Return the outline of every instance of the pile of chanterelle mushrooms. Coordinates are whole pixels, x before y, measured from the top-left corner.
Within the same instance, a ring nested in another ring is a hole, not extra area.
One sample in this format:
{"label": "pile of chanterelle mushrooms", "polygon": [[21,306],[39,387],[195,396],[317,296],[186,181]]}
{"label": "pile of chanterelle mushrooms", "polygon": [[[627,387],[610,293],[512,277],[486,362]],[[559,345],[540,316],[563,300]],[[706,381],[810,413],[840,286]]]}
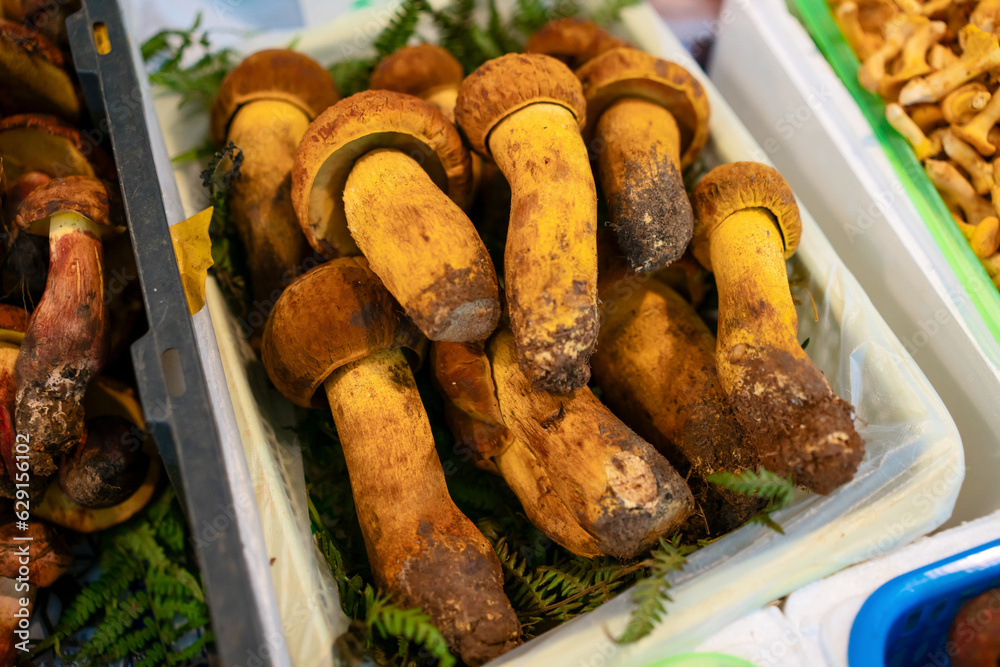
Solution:
{"label": "pile of chanterelle mushrooms", "polygon": [[[403,48],[377,64],[369,90],[341,100],[325,69],[301,53],[278,49],[253,54],[227,75],[212,109],[211,135],[219,145],[232,140],[244,153],[242,176],[230,197],[231,214],[249,252],[254,292],[264,301],[280,293],[258,340],[264,364],[276,387],[298,406],[332,411],[343,448],[368,556],[378,584],[401,605],[425,610],[466,664],[481,664],[519,643],[520,625],[502,589],[501,567],[487,539],[452,503],[413,372],[429,365],[459,445],[473,451],[478,465],[505,478],[531,520],[554,541],[581,556],[635,557],[688,520],[699,503],[714,503],[736,525],[757,509],[753,501],[703,484],[708,474],[764,467],[822,494],[850,480],[864,452],[849,405],[837,397],[800,346],[785,262],[798,245],[801,223],[789,185],[771,168],[755,163],[727,164],[709,173],[689,196],[681,175],[707,142],[709,106],[701,85],[684,68],[632,48],[588,21],[564,20],[549,24],[530,40],[525,53],[497,57],[468,76],[447,51],[429,44]],[[689,302],[656,274],[689,251],[716,277],[720,316],[717,340]],[[474,198],[493,199],[500,180],[510,192],[502,282],[470,214]],[[608,205],[611,235],[601,233],[595,178]],[[604,403],[587,388],[590,375],[603,390]],[[309,269],[309,246],[326,261]],[[689,485],[701,480],[698,502]]]}
{"label": "pile of chanterelle mushrooms", "polygon": [[[142,411],[131,388],[117,378],[129,378],[129,339],[142,307],[121,209],[113,161],[94,139],[100,135],[80,129],[82,107],[66,48],[63,13],[68,4],[4,0],[0,20],[0,215],[3,226],[0,325],[0,605],[0,665],[13,665],[20,598],[34,599],[36,587],[47,586],[68,568],[69,555],[59,531],[93,532],[118,524],[138,512],[152,497],[160,477],[161,464],[145,431]],[[24,578],[19,548],[28,543],[31,563],[29,576]],[[14,523],[30,513],[26,528]]]}
{"label": "pile of chanterelle mushrooms", "polygon": [[996,32],[1000,29],[1000,0],[835,0],[832,9],[846,39],[862,63],[857,76],[862,86],[885,99],[887,121],[907,139],[973,250],[996,286],[1000,287],[1000,164],[993,159],[1000,144],[1000,95],[995,94],[1000,83],[1000,46]]}

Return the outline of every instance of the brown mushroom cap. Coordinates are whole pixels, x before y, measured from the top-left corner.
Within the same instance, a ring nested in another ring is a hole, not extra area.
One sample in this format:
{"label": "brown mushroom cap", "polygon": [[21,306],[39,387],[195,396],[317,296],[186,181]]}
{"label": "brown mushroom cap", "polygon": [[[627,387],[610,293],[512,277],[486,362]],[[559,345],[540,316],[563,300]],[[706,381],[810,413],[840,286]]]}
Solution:
{"label": "brown mushroom cap", "polygon": [[42,114],[19,114],[0,120],[0,154],[3,158],[8,177],[13,180],[27,172],[36,171],[52,176],[80,175],[112,180],[117,177],[114,163],[105,151],[89,137],[54,116]]}
{"label": "brown mushroom cap", "polygon": [[508,54],[487,62],[467,77],[460,88],[455,113],[456,120],[462,128],[474,150],[485,157],[489,157],[488,138],[493,128],[506,117],[531,104],[548,103],[563,106],[573,114],[582,128],[585,124],[587,111],[580,83],[571,70],[555,58],[540,54]]}
{"label": "brown mushroom cap", "polygon": [[371,90],[388,90],[420,97],[429,91],[447,86],[459,87],[464,77],[464,69],[457,59],[445,49],[436,45],[427,43],[419,45],[404,47],[381,59],[372,74],[370,84]]}
{"label": "brown mushroom cap", "polygon": [[212,105],[210,115],[211,139],[218,145],[225,141],[230,122],[240,107],[251,102],[261,100],[275,100],[287,102],[298,107],[312,120],[340,99],[340,94],[330,74],[316,61],[300,53],[285,49],[274,49],[257,52],[247,57],[226,75]]}
{"label": "brown mushroom cap", "polygon": [[[55,528],[36,520],[30,521],[26,531],[17,528],[15,522],[11,520],[0,527],[0,577],[15,578],[19,576],[21,552],[22,545],[28,545],[28,580],[31,584],[42,587],[47,587],[68,571],[73,559],[69,548]],[[30,540],[20,541],[17,537],[30,537]]]}
{"label": "brown mushroom cap", "polygon": [[393,148],[407,154],[419,163],[438,187],[461,207],[466,204],[472,189],[471,159],[454,125],[438,109],[415,97],[389,91],[366,91],[343,100],[326,110],[312,123],[300,142],[292,174],[292,202],[305,235],[314,249],[327,257],[360,254],[349,232],[342,193],[356,159],[375,148]]}
{"label": "brown mushroom cap", "polygon": [[685,168],[694,161],[706,143],[709,132],[709,103],[703,87],[684,67],[631,48],[616,48],[595,57],[577,70],[587,102],[587,125],[584,136],[591,136],[603,111],[616,100],[626,97],[637,97],[663,106],[674,116],[681,134],[681,167]]}
{"label": "brown mushroom cap", "polygon": [[22,332],[26,331],[30,315],[24,308],[6,304],[0,304],[0,329],[4,330]]}
{"label": "brown mushroom cap", "polygon": [[426,340],[372,271],[364,257],[348,257],[327,262],[302,275],[286,288],[272,310],[263,334],[262,357],[265,368],[277,388],[294,403],[303,407],[321,408],[327,403],[322,386],[327,377],[339,367],[379,351],[401,347],[413,351],[420,357],[426,349]]}
{"label": "brown mushroom cap", "polygon": [[530,37],[523,50],[526,53],[537,53],[555,57],[574,70],[593,58],[611,49],[630,46],[626,41],[616,38],[592,21],[574,17],[548,22]]}
{"label": "brown mushroom cap", "polygon": [[126,229],[118,189],[97,179],[83,176],[69,176],[52,180],[34,190],[21,205],[16,220],[18,227],[33,234],[47,236],[49,229],[50,216],[63,211],[72,211],[86,218],[99,227],[103,237],[119,233]]}
{"label": "brown mushroom cap", "polygon": [[81,105],[74,86],[64,66],[64,60],[58,48],[42,35],[20,24],[0,19],[0,112],[8,114],[32,111],[57,114],[70,120],[75,120],[80,116]]}
{"label": "brown mushroom cap", "polygon": [[782,234],[786,259],[793,255],[800,239],[802,225],[797,204],[791,188],[778,171],[766,165],[753,162],[736,162],[722,165],[714,169],[699,182],[692,193],[691,200],[695,215],[694,237],[691,246],[696,259],[707,269],[711,271],[710,238],[714,230],[730,215],[749,208],[766,208],[773,216]]}

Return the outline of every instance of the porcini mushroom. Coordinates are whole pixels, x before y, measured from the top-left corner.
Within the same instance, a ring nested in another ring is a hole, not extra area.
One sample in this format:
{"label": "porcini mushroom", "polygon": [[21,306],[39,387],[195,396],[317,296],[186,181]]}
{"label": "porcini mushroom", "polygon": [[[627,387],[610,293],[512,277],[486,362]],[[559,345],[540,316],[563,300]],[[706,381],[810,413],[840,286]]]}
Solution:
{"label": "porcini mushroom", "polygon": [[708,137],[709,104],[701,84],[682,67],[633,49],[619,48],[604,53],[590,60],[577,71],[587,103],[586,138],[593,136],[597,155],[597,171],[619,244],[634,271],[648,271],[658,269],[678,259],[685,251],[693,233],[693,216],[683,181],[682,171],[697,158]]}
{"label": "porcini mushroom", "polygon": [[211,135],[217,146],[231,140],[244,154],[239,177],[231,185],[229,200],[230,215],[246,249],[252,290],[256,301],[263,305],[261,324],[284,286],[302,271],[308,248],[292,206],[290,176],[299,142],[313,119],[340,98],[330,74],[310,57],[285,49],[274,49],[251,54],[227,74],[211,107]]}
{"label": "porcini mushroom", "polygon": [[473,451],[503,476],[537,526],[555,541],[581,556],[603,555],[634,558],[661,536],[678,528],[695,509],[689,487],[665,459],[610,412],[586,386],[566,396],[531,390],[527,379],[517,366],[513,337],[508,329],[500,330],[482,347],[435,344],[434,370],[436,382],[448,402],[451,425],[457,436],[466,441],[478,426],[484,435],[473,442]]}
{"label": "porcini mushroom", "polygon": [[80,101],[59,49],[39,33],[27,27],[4,19],[0,19],[0,114],[6,115],[27,112],[52,113],[73,122],[79,118],[81,109]]}
{"label": "porcini mushroom", "polygon": [[369,85],[372,90],[388,90],[421,98],[439,110],[454,123],[454,110],[459,88],[464,76],[462,64],[445,49],[433,44],[425,43],[417,45],[404,47],[381,59],[373,71]]}
{"label": "porcini mushroom", "polygon": [[83,433],[82,400],[88,384],[101,368],[106,354],[108,332],[105,312],[102,237],[124,231],[117,190],[96,179],[80,176],[71,176],[50,181],[32,192],[19,209],[17,223],[22,231],[49,237],[50,265],[45,293],[32,315],[17,361],[17,405],[15,417],[17,432],[27,437],[31,447],[30,460],[33,476],[46,477],[57,471],[55,458],[77,445]]}
{"label": "porcini mushroom", "polygon": [[588,361],[596,342],[598,328],[596,235],[597,213],[596,188],[580,129],[587,118],[581,83],[565,65],[548,56],[536,54],[509,54],[483,64],[462,83],[456,107],[456,119],[476,152],[496,163],[510,184],[512,195],[510,219],[505,250],[505,282],[507,301],[520,366],[537,390],[567,393],[585,385],[589,377]]}
{"label": "porcini mushroom", "polygon": [[73,560],[71,552],[65,542],[53,527],[33,520],[24,531],[12,519],[0,526],[0,634],[0,666],[10,667],[22,653],[16,649],[16,644],[28,641],[30,620],[38,588],[48,587],[69,570]]}
{"label": "porcini mushroom", "polygon": [[583,528],[574,514],[554,490],[546,470],[527,444],[516,436],[505,426],[497,400],[491,365],[483,342],[469,343],[436,342],[431,349],[431,366],[435,383],[445,402],[446,419],[460,452],[471,454],[473,462],[479,467],[502,476],[516,496],[529,520],[552,540],[575,554],[585,557],[598,557],[602,553],[594,537]]}
{"label": "porcini mushroom", "polygon": [[14,452],[16,433],[14,425],[14,417],[16,390],[15,365],[21,341],[29,320],[29,315],[24,309],[2,303],[0,307],[0,463],[4,470],[0,477],[6,480],[0,487],[0,496],[14,498],[16,491],[15,483],[18,479],[18,471]]}
{"label": "porcini mushroom", "polygon": [[609,50],[621,47],[630,47],[629,43],[613,36],[593,21],[574,17],[551,21],[545,24],[530,37],[523,48],[523,52],[547,55],[556,58],[574,70],[593,58]]}
{"label": "porcini mushroom", "polygon": [[965,47],[960,60],[944,69],[936,71],[926,76],[910,80],[899,92],[899,103],[905,106],[923,102],[932,102],[940,100],[946,95],[963,84],[983,74],[1000,68],[1000,46],[996,35],[984,32],[974,25],[970,24],[963,27],[961,36],[964,41]]}
{"label": "porcini mushroom", "polygon": [[98,377],[90,386],[84,400],[87,423],[87,437],[74,452],[66,455],[60,465],[58,481],[49,484],[40,504],[33,508],[33,515],[52,523],[82,533],[101,531],[126,521],[146,506],[155,493],[161,476],[162,466],[146,427],[142,410],[131,388],[107,377]]}
{"label": "porcini mushroom", "polygon": [[[713,473],[755,470],[761,463],[754,450],[744,444],[744,434],[722,389],[716,366],[716,340],[695,309],[673,290],[655,278],[627,271],[609,252],[602,260],[599,287],[602,304],[602,324],[598,347],[592,359],[593,376],[611,410],[643,438],[653,444],[674,465],[702,479]],[[759,506],[753,498],[720,490],[725,505],[711,518],[730,529],[743,523]]]}
{"label": "porcini mushroom", "polygon": [[262,356],[265,368],[277,388],[298,406],[318,408],[329,402],[346,460],[352,489],[372,571],[380,588],[393,594],[398,605],[423,609],[466,663],[479,665],[515,646],[521,629],[502,587],[503,579],[500,565],[489,542],[455,506],[448,492],[429,423],[404,351],[420,353],[425,342],[362,257],[334,259],[302,275],[286,289],[273,310],[263,333]]}
{"label": "porcini mushroom", "polygon": [[414,97],[388,91],[366,91],[341,101],[316,118],[300,142],[293,173],[293,201],[300,223],[314,249],[328,257],[363,253],[374,271],[423,333],[433,340],[471,341],[484,339],[493,331],[501,315],[495,269],[482,241],[461,207],[467,203],[471,187],[470,158],[454,125],[436,108]]}
{"label": "porcini mushroom", "polygon": [[792,474],[796,482],[820,493],[829,493],[852,478],[863,456],[864,444],[853,424],[853,408],[833,392],[826,379],[802,349],[797,336],[797,316],[788,283],[785,261],[796,249],[802,229],[797,206],[787,182],[773,169],[761,164],[744,162],[719,166],[704,177],[691,194],[696,220],[693,253],[700,263],[715,274],[719,295],[717,362],[720,382],[729,402],[765,468],[779,474]]}

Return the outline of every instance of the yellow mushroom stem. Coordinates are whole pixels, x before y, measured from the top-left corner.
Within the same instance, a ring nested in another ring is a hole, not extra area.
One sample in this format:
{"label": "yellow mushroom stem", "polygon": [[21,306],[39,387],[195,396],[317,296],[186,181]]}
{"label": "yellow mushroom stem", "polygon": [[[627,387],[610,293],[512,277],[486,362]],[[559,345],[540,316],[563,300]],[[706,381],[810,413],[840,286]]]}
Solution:
{"label": "yellow mushroom stem", "polygon": [[512,191],[510,220],[505,253],[505,277],[511,325],[517,344],[519,364],[537,389],[566,393],[585,385],[589,377],[588,362],[598,335],[596,220],[597,216],[596,190],[588,156],[575,116],[562,105],[536,102],[502,119],[488,136],[492,156],[509,183]]}
{"label": "yellow mushroom stem", "polygon": [[927,136],[899,104],[891,103],[886,106],[886,117],[891,126],[899,132],[911,145],[918,159],[922,162],[940,152],[941,146]]}
{"label": "yellow mushroom stem", "polygon": [[1000,118],[1000,95],[993,95],[983,109],[967,123],[953,126],[952,130],[956,136],[971,145],[984,156],[992,156],[996,151],[996,147],[990,140],[989,134]]}
{"label": "yellow mushroom stem", "polygon": [[942,114],[947,122],[951,124],[964,124],[970,121],[987,106],[991,98],[991,94],[983,84],[977,82],[967,85],[955,90],[943,99],[940,106]]}
{"label": "yellow mushroom stem", "polygon": [[966,222],[973,225],[979,224],[982,220],[995,214],[993,206],[982,197],[976,194],[974,187],[959,171],[956,167],[949,162],[938,160],[926,160],[924,165],[926,174],[948,205],[960,207]]}
{"label": "yellow mushroom stem", "polygon": [[797,315],[788,285],[782,236],[770,211],[748,207],[729,216],[714,231],[709,253],[719,292],[719,321],[717,345],[717,362],[720,381],[736,414],[760,453],[762,466],[780,474],[793,473],[797,482],[821,493],[828,493],[851,479],[863,454],[863,444],[854,427],[851,407],[834,394],[826,380],[804,352],[797,338]]}
{"label": "yellow mushroom stem", "polygon": [[884,77],[879,83],[878,90],[885,99],[896,99],[902,86],[912,78],[926,74],[933,70],[927,61],[928,50],[944,36],[947,28],[945,23],[938,21],[929,21],[917,27],[905,43],[902,49],[901,57],[902,63],[900,68],[892,74]]}
{"label": "yellow mushroom stem", "polygon": [[566,396],[531,390],[527,379],[517,366],[512,336],[506,331],[499,331],[487,344],[499,407],[504,423],[514,436],[526,443],[538,459],[556,493],[567,504],[581,527],[595,538],[601,553],[620,558],[634,558],[661,536],[677,529],[691,514],[695,506],[690,489],[664,458],[620,421],[585,387]]}
{"label": "yellow mushroom stem", "polygon": [[252,102],[241,107],[232,120],[227,138],[243,151],[244,158],[240,170],[241,177],[233,183],[229,199],[232,219],[246,249],[254,298],[265,304],[273,304],[284,286],[301,272],[307,246],[291,203],[289,178],[298,145],[310,123],[310,118],[297,106],[281,100],[262,100]]}
{"label": "yellow mushroom stem", "polygon": [[942,146],[947,155],[970,176],[972,184],[977,194],[982,195],[990,193],[994,186],[994,167],[983,159],[976,150],[956,136],[953,131],[947,130],[942,135]]}
{"label": "yellow mushroom stem", "polygon": [[496,275],[486,248],[472,224],[461,208],[442,191],[414,158],[396,149],[375,149],[365,154],[356,161],[348,177],[343,196],[349,231],[371,267],[418,327],[432,340],[472,341],[485,339],[496,326],[500,313]]}
{"label": "yellow mushroom stem", "polygon": [[1000,247],[1000,219],[994,216],[985,219],[975,226],[969,239],[970,246],[976,256],[981,259],[985,259],[996,253]]}
{"label": "yellow mushroom stem", "polygon": [[457,509],[449,494],[431,430],[412,372],[400,348],[375,353],[337,369],[325,380],[324,385],[347,464],[353,494],[373,574],[380,589],[392,593],[396,602],[405,608],[418,607],[429,614],[449,642],[456,642],[457,651],[467,663],[480,664],[514,646],[511,637],[517,635],[517,621],[502,590],[502,569],[491,546],[474,524]]}
{"label": "yellow mushroom stem", "polygon": [[912,79],[900,91],[899,102],[905,106],[923,102],[933,102],[941,99],[950,92],[967,82],[983,74],[1000,67],[1000,47],[996,36],[982,31],[970,24],[963,28],[965,43],[965,50],[960,60],[942,69],[923,77]]}
{"label": "yellow mushroom stem", "polygon": [[879,82],[885,78],[887,65],[892,60],[900,53],[907,38],[910,34],[910,24],[900,21],[891,22],[886,31],[885,40],[880,47],[863,60],[858,72],[858,79],[862,86],[873,93],[878,91]]}
{"label": "yellow mushroom stem", "polygon": [[858,6],[855,2],[849,1],[840,4],[836,9],[835,18],[846,40],[859,60],[864,61],[880,47],[881,40],[879,35],[866,32],[860,24]]}
{"label": "yellow mushroom stem", "polygon": [[602,189],[607,201],[618,242],[634,271],[651,271],[672,263],[683,255],[693,235],[693,213],[685,188],[681,166],[681,141],[679,128],[673,115],[661,105],[639,98],[624,98],[615,102],[602,113],[597,123],[595,137],[600,148],[597,167]]}
{"label": "yellow mushroom stem", "polygon": [[458,94],[459,88],[458,84],[449,84],[428,90],[421,94],[421,98],[439,110],[450,120],[454,122],[455,116],[454,112]]}
{"label": "yellow mushroom stem", "polygon": [[924,104],[911,107],[908,114],[917,126],[926,134],[927,134],[947,123],[941,109],[938,105],[930,104]]}
{"label": "yellow mushroom stem", "polygon": [[959,60],[959,56],[955,54],[953,50],[944,44],[935,44],[931,49],[928,55],[928,62],[934,70],[940,70],[953,64]]}

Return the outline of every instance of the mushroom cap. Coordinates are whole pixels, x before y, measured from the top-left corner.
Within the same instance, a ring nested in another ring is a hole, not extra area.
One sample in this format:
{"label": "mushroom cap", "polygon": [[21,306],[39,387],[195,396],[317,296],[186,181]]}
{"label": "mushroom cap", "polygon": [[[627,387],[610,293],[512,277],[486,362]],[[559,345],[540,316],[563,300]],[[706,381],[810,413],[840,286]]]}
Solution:
{"label": "mushroom cap", "polygon": [[337,368],[380,351],[397,348],[410,349],[420,359],[426,348],[426,340],[372,271],[364,257],[347,257],[324,263],[299,277],[286,288],[277,301],[266,324],[262,341],[262,358],[266,371],[277,388],[295,404],[304,407],[321,408],[327,403],[322,383]]}
{"label": "mushroom cap", "polygon": [[70,120],[75,120],[79,117],[81,105],[74,86],[64,66],[64,59],[58,47],[33,29],[0,18],[0,112],[7,114],[34,111],[57,114]]}
{"label": "mushroom cap", "polygon": [[48,233],[50,217],[54,214],[65,211],[75,212],[93,222],[100,230],[103,238],[126,230],[118,188],[97,179],[83,176],[69,176],[64,178],[54,179],[35,189],[23,202],[18,212],[16,223],[22,230],[45,237]]}
{"label": "mushroom cap", "polygon": [[526,53],[537,53],[555,57],[574,70],[598,55],[611,49],[629,46],[628,42],[617,38],[592,21],[575,17],[549,21],[530,37],[522,50]]}
{"label": "mushroom cap", "polygon": [[423,98],[428,91],[447,86],[459,87],[464,77],[464,69],[457,59],[445,49],[433,44],[426,43],[420,45],[404,47],[381,59],[372,74],[369,87],[374,90],[388,90]]}
{"label": "mushroom cap", "polygon": [[419,98],[390,91],[371,91],[359,93],[343,100],[326,110],[312,123],[300,142],[292,174],[292,202],[300,224],[311,246],[326,258],[360,254],[348,230],[343,196],[343,191],[354,162],[365,153],[377,148],[393,148],[405,153],[419,162],[435,184],[462,208],[466,205],[472,191],[471,159],[454,124],[436,108]]}
{"label": "mushroom cap", "polygon": [[43,114],[18,114],[0,120],[0,152],[11,180],[27,172],[36,171],[52,176],[80,175],[112,180],[116,179],[116,169],[113,161],[101,147],[88,136],[54,116]]}
{"label": "mushroom cap", "polygon": [[695,216],[694,236],[691,245],[695,257],[707,270],[712,270],[710,255],[710,238],[715,229],[729,216],[742,210],[753,208],[765,208],[772,214],[782,234],[786,259],[793,255],[800,239],[802,225],[797,204],[791,188],[777,170],[764,164],[753,162],[736,162],[719,166],[708,173],[696,186],[691,195],[691,201]]}
{"label": "mushroom cap", "polygon": [[218,93],[213,101],[210,113],[210,130],[212,141],[218,145],[224,144],[230,122],[242,105],[259,100],[273,100],[284,101],[298,107],[312,120],[340,99],[339,91],[329,72],[313,59],[300,53],[286,49],[270,49],[251,54],[229,72],[223,80]]}
{"label": "mushroom cap", "polygon": [[577,70],[587,102],[587,124],[584,135],[590,137],[603,111],[616,100],[626,97],[638,97],[660,105],[669,110],[677,122],[681,137],[681,165],[683,169],[695,160],[707,141],[709,133],[709,103],[703,88],[697,79],[681,66],[628,47],[607,51],[589,61]]}
{"label": "mushroom cap", "polygon": [[529,105],[539,103],[553,103],[564,107],[573,113],[582,129],[586,120],[586,106],[580,82],[569,68],[557,59],[541,54],[508,54],[486,62],[464,80],[460,89],[455,110],[455,117],[475,151],[487,158],[490,154],[487,143],[490,132],[504,118]]}
{"label": "mushroom cap", "polygon": [[[42,587],[47,587],[68,571],[73,561],[72,554],[65,541],[54,527],[36,520],[32,520],[25,531],[17,528],[15,521],[11,520],[0,526],[0,577],[15,578],[19,576],[21,552],[20,547],[25,544],[30,544],[27,567],[28,571],[27,579],[31,584]],[[18,541],[19,538],[29,537],[31,541]]]}
{"label": "mushroom cap", "polygon": [[22,332],[26,331],[30,315],[26,310],[20,307],[6,304],[0,304],[0,330],[4,330]]}

